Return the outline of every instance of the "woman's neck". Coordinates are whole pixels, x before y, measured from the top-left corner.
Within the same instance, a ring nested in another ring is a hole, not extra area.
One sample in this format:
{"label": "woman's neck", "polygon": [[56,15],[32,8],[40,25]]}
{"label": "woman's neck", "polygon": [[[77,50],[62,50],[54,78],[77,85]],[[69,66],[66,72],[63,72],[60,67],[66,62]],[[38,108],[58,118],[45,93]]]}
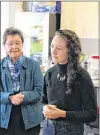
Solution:
{"label": "woman's neck", "polygon": [[63,63],[59,63],[57,64],[63,65],[67,64],[67,62]]}
{"label": "woman's neck", "polygon": [[11,59],[14,65],[16,62],[17,62],[18,58],[17,59],[15,58],[16,59]]}

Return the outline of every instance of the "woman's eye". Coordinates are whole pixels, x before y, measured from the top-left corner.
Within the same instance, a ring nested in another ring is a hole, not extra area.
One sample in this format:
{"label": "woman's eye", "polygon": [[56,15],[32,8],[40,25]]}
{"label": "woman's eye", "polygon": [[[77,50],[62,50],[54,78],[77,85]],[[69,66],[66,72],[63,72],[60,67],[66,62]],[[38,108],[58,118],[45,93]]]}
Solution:
{"label": "woman's eye", "polygon": [[12,46],[14,44],[9,44],[7,45]]}
{"label": "woman's eye", "polygon": [[59,50],[61,50],[61,48],[56,48]]}
{"label": "woman's eye", "polygon": [[16,45],[20,45],[20,43],[16,43]]}

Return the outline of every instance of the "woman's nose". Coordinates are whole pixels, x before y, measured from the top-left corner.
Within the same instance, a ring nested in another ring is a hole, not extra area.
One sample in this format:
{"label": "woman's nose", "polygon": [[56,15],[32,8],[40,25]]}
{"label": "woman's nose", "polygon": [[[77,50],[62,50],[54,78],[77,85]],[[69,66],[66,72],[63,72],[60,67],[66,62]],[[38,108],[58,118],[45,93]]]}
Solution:
{"label": "woman's nose", "polygon": [[17,47],[15,43],[13,43],[12,48],[16,48]]}

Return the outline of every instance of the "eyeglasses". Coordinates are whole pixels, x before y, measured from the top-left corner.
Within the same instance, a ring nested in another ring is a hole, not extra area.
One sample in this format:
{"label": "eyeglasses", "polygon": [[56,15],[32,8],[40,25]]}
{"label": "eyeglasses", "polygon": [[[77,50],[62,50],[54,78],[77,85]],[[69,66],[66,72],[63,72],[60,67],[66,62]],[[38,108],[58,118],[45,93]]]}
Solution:
{"label": "eyeglasses", "polygon": [[19,46],[23,43],[21,42],[13,42],[9,43],[5,43],[7,44],[5,45],[12,46],[15,44],[17,46]]}

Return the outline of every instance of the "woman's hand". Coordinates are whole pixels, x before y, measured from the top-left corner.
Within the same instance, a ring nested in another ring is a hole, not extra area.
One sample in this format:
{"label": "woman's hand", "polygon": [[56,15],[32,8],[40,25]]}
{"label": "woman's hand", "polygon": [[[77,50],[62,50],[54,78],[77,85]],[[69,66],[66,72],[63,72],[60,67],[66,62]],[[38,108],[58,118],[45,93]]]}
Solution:
{"label": "woman's hand", "polygon": [[12,104],[17,105],[21,104],[24,98],[24,95],[20,93],[18,94],[9,96],[9,99]]}
{"label": "woman's hand", "polygon": [[43,113],[50,113],[52,110],[52,108],[56,108],[56,106],[54,105],[44,105],[43,108]]}
{"label": "woman's hand", "polygon": [[59,109],[54,105],[45,105],[43,108],[43,113],[46,118],[52,119],[56,119],[62,117],[66,117],[66,111],[64,111],[60,109]]}

